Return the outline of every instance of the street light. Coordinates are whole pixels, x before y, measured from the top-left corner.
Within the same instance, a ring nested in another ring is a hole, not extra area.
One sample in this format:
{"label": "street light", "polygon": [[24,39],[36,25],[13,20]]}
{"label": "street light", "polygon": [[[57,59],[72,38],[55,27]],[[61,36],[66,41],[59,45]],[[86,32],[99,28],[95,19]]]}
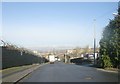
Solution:
{"label": "street light", "polygon": [[113,13],[113,15],[117,16],[119,14],[117,13]]}
{"label": "street light", "polygon": [[94,19],[94,66],[95,64],[95,58],[96,46],[96,36],[95,23],[96,19]]}
{"label": "street light", "polygon": [[117,17],[115,16],[120,16],[118,13],[113,13],[114,16]]}

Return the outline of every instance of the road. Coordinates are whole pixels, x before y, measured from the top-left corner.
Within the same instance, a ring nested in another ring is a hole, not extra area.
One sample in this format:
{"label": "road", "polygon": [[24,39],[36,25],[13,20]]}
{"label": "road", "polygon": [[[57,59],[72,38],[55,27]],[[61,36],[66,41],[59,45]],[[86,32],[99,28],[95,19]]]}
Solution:
{"label": "road", "polygon": [[54,63],[56,64],[49,64],[42,66],[36,70],[20,81],[21,82],[116,82],[118,81],[118,77],[117,73],[106,72],[98,70],[95,68],[91,67],[83,66],[72,64],[66,64],[59,62]]}

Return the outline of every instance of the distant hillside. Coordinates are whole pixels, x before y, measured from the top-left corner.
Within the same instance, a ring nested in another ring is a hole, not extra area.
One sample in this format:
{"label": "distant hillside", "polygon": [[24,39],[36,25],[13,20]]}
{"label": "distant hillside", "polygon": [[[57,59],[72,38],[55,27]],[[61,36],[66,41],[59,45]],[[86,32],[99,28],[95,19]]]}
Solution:
{"label": "distant hillside", "polygon": [[29,47],[29,49],[35,50],[41,52],[50,52],[57,51],[61,51],[61,52],[66,50],[69,49],[74,49],[71,47]]}

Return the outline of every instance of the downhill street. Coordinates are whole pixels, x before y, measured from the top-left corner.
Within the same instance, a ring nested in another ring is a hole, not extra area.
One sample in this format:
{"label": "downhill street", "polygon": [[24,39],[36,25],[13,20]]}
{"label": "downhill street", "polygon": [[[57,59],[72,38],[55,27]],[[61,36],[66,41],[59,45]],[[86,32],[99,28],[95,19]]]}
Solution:
{"label": "downhill street", "polygon": [[40,67],[36,70],[34,71],[30,74],[20,81],[21,82],[117,82],[118,80],[118,73],[109,72],[105,72],[97,69],[97,68],[90,67],[77,65],[73,64],[66,64],[59,62],[55,62],[55,64],[48,64]]}

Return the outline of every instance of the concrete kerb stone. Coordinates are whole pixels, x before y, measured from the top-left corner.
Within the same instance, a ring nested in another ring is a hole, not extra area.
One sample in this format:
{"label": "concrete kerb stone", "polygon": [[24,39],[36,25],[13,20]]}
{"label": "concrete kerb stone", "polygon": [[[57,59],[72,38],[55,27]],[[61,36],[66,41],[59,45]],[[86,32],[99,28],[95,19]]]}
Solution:
{"label": "concrete kerb stone", "polygon": [[97,70],[106,72],[117,73],[118,73],[118,71],[114,71],[108,70],[97,68],[95,69]]}

